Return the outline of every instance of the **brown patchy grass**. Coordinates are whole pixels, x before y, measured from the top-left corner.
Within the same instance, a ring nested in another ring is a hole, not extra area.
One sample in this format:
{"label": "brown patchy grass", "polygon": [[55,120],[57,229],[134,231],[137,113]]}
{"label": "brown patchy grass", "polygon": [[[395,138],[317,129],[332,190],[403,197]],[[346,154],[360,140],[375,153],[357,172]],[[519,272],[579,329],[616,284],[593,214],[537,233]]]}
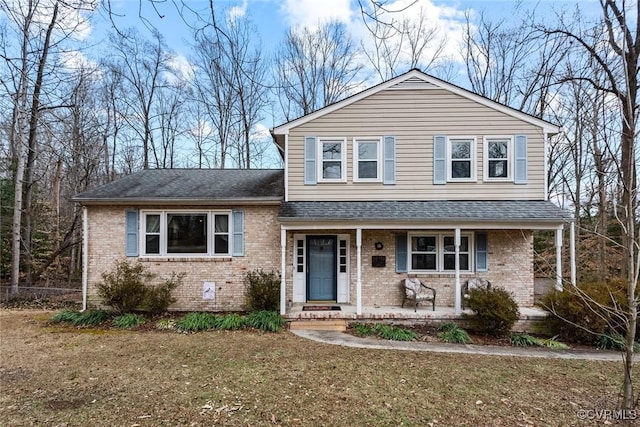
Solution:
{"label": "brown patchy grass", "polygon": [[193,334],[147,331],[134,332],[69,328],[49,325],[45,320],[54,313],[32,310],[0,310],[0,426],[47,425],[85,426],[212,426],[308,425],[329,426],[394,425],[417,426],[551,426],[594,425],[594,420],[582,420],[577,417],[577,410],[614,409],[618,406],[622,370],[621,363],[499,357],[343,348],[304,340],[286,332],[275,334],[252,332],[212,332]]}

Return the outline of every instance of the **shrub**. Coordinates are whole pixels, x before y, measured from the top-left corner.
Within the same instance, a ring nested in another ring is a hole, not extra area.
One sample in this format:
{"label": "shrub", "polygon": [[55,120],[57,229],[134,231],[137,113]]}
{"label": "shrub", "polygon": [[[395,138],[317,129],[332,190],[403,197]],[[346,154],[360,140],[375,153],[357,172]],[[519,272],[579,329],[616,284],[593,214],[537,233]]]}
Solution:
{"label": "shrub", "polygon": [[472,315],[467,315],[471,326],[475,330],[479,332],[498,337],[507,335],[515,323],[519,318],[520,314],[517,304],[509,292],[500,288],[479,288],[470,290],[469,295],[468,307],[475,313]]}
{"label": "shrub", "polygon": [[172,296],[172,291],[179,286],[185,274],[172,273],[170,278],[155,286],[147,283],[156,277],[144,265],[137,263],[131,263],[125,260],[116,262],[115,267],[112,272],[102,274],[103,282],[96,285],[98,294],[105,304],[109,306],[118,313],[129,313],[141,309],[148,311],[152,314],[158,314],[164,312],[176,300]]}
{"label": "shrub", "polygon": [[249,314],[246,319],[248,325],[253,328],[270,332],[279,332],[284,328],[286,321],[277,311],[262,310],[260,311],[255,311]]}
{"label": "shrub", "polygon": [[568,287],[563,291],[552,290],[541,299],[541,306],[551,314],[545,318],[543,325],[551,335],[556,335],[567,341],[588,344],[596,342],[598,336],[619,334],[623,336],[626,331],[614,313],[623,313],[626,309],[626,284],[619,279],[605,283],[592,282],[580,284],[577,288]]}
{"label": "shrub", "polygon": [[176,327],[180,330],[186,332],[193,332],[209,330],[215,328],[218,321],[218,316],[208,313],[193,312],[185,315],[176,322]]}
{"label": "shrub", "polygon": [[413,341],[417,339],[418,335],[416,332],[393,326],[384,324],[375,324],[372,328],[373,330],[380,338],[389,340],[400,341]]}
{"label": "shrub", "polygon": [[82,312],[79,319],[75,324],[85,326],[93,326],[98,325],[108,320],[110,316],[109,313],[103,310],[87,310]]}
{"label": "shrub", "polygon": [[541,343],[540,339],[524,333],[515,333],[510,336],[510,341],[512,345],[519,347],[539,346]]}
{"label": "shrub", "polygon": [[362,337],[373,335],[374,333],[372,325],[364,323],[356,323],[352,325],[355,335]]}
{"label": "shrub", "polygon": [[142,264],[136,263],[130,263],[126,261],[116,261],[114,271],[102,274],[103,282],[97,284],[97,292],[105,304],[113,308],[116,312],[121,313],[133,312],[141,306],[147,293],[147,287],[146,283],[154,277]]}
{"label": "shrub", "polygon": [[248,311],[256,311],[263,310],[276,311],[279,309],[280,289],[280,275],[274,271],[266,272],[260,268],[252,271],[247,272],[244,279],[245,289],[245,306]]}
{"label": "shrub", "polygon": [[438,338],[442,341],[448,343],[467,344],[472,342],[467,332],[459,327],[457,324],[449,322],[451,323],[445,323],[439,326],[437,330],[438,332]]}
{"label": "shrub", "polygon": [[177,300],[172,295],[172,293],[181,283],[185,275],[184,273],[176,274],[175,272],[171,274],[170,278],[155,286],[148,286],[145,296],[143,306],[152,315],[159,314],[165,312],[171,304]]}
{"label": "shrub", "polygon": [[113,324],[117,327],[127,329],[131,329],[140,326],[146,322],[145,318],[136,314],[128,313],[115,317],[113,320]]}
{"label": "shrub", "polygon": [[166,319],[161,319],[156,322],[155,327],[156,329],[161,330],[172,330],[176,329],[176,320],[172,319],[168,319],[164,318]]}
{"label": "shrub", "polygon": [[75,324],[79,320],[81,313],[77,311],[73,310],[63,310],[51,317],[50,321],[56,323],[68,323]]}
{"label": "shrub", "polygon": [[214,326],[216,329],[225,330],[238,330],[244,328],[246,324],[246,319],[243,317],[235,313],[231,313],[223,316],[217,317]]}

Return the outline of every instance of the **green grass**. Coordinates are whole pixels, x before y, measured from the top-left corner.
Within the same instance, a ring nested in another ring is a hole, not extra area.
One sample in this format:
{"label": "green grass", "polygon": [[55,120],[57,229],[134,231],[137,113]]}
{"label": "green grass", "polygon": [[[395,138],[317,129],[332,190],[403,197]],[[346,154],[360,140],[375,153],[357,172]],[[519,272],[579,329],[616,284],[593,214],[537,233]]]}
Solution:
{"label": "green grass", "polygon": [[253,328],[269,332],[279,332],[284,328],[286,321],[278,312],[266,310],[262,310],[260,311],[254,311],[247,316],[247,325]]}
{"label": "green grass", "polygon": [[215,328],[218,321],[218,316],[209,313],[201,312],[193,312],[185,315],[176,322],[177,329],[184,332],[194,332],[210,330]]}
{"label": "green grass", "polygon": [[214,323],[215,329],[226,330],[236,330],[243,329],[246,325],[246,318],[235,313],[230,313],[225,315],[217,317]]}
{"label": "green grass", "polygon": [[50,321],[54,323],[66,323],[78,326],[95,326],[107,321],[110,317],[109,313],[103,310],[87,310],[83,312],[72,310],[64,310],[51,317]]}
{"label": "green grass", "polygon": [[437,330],[438,332],[437,336],[440,340],[447,343],[468,344],[472,342],[467,332],[459,327],[457,324],[450,322],[440,325]]}
{"label": "green grass", "polygon": [[144,324],[146,320],[143,316],[136,314],[131,313],[127,313],[114,318],[113,321],[114,326],[125,329],[130,329],[135,328]]}

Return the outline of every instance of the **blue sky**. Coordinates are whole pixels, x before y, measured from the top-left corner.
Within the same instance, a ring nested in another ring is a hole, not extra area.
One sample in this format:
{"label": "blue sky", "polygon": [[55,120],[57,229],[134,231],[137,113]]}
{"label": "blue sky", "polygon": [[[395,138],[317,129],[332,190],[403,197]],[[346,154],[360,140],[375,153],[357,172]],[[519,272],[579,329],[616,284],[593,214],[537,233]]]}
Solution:
{"label": "blue sky", "polygon": [[[230,12],[248,16],[256,26],[257,34],[261,40],[264,51],[270,53],[279,45],[286,31],[291,26],[301,25],[313,27],[321,20],[336,19],[345,23],[352,33],[355,39],[359,39],[364,30],[357,0],[213,0],[218,19]],[[197,19],[193,12],[208,10],[209,0],[169,0],[152,3],[147,0],[111,0],[116,22],[120,27],[136,26],[145,31],[145,25],[157,27],[164,35],[169,45],[176,53],[188,56],[190,35],[188,26],[196,23]],[[454,55],[458,50],[461,25],[464,21],[464,10],[471,10],[472,14],[483,11],[492,17],[510,19],[514,14],[515,0],[388,0],[387,7],[393,10],[400,10],[408,5],[412,5],[404,13],[393,15],[397,18],[402,16],[415,17],[420,6],[424,9],[431,23],[449,37],[449,51]],[[579,3],[584,15],[597,15],[599,11],[598,0],[520,0],[525,9],[536,8],[541,16],[551,16],[555,10],[570,8]],[[111,25],[105,20],[99,19],[94,22],[95,35],[100,34]],[[371,0],[361,0],[364,5]]]}

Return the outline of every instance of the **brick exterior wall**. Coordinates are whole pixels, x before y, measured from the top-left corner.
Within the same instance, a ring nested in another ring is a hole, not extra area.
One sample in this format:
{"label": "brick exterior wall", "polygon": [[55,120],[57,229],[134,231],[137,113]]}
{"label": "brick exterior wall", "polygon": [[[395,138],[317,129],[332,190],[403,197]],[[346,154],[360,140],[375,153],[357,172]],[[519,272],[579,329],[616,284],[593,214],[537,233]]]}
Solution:
{"label": "brick exterior wall", "polygon": [[[141,262],[160,278],[170,276],[172,272],[186,273],[181,286],[173,292],[177,300],[169,309],[180,311],[236,311],[244,309],[244,276],[247,271],[260,268],[266,271],[280,271],[280,228],[277,220],[278,206],[236,206],[230,207],[180,206],[178,210],[221,210],[242,209],[244,213],[244,257],[206,258],[177,258],[125,257],[125,212],[136,207],[130,206],[88,206],[89,231],[88,306],[100,306],[100,300],[96,293],[95,284],[102,280],[101,274],[111,270],[116,261],[125,259],[135,262]],[[205,282],[215,282],[215,299],[203,300],[203,283]],[[150,206],[143,209],[164,209]]]}
{"label": "brick exterior wall", "polygon": [[[528,230],[496,230],[487,232],[488,242],[488,272],[477,273],[478,277],[489,279],[494,287],[502,287],[511,292],[519,305],[525,307],[533,307],[534,299],[533,249],[533,233]],[[407,277],[407,273],[396,273],[395,244],[397,231],[379,230],[362,230],[362,306],[400,306],[402,302],[401,280]],[[426,284],[437,289],[436,305],[453,307],[455,300],[455,273],[450,273],[410,275],[419,278]],[[325,234],[350,234],[350,303],[356,305],[357,260],[356,255],[356,231],[332,230]],[[287,239],[287,266],[291,266],[293,251],[293,233],[290,232]],[[372,267],[372,257],[374,256],[385,256],[386,266],[382,268]],[[287,300],[292,299],[292,279],[288,268],[287,275]],[[460,273],[461,283],[469,278],[474,277],[476,273]],[[375,242],[381,242],[384,247],[380,250],[375,250]],[[315,230],[312,234],[324,234]]]}
{"label": "brick exterior wall", "polygon": [[[210,207],[180,207],[180,210],[207,210],[242,209],[245,213],[245,255],[241,257],[207,258],[156,258],[146,257],[126,258],[125,253],[125,212],[136,207],[128,206],[90,206],[88,210],[89,232],[88,306],[100,306],[100,300],[96,293],[95,284],[101,281],[102,272],[110,271],[117,260],[127,259],[134,262],[142,262],[160,278],[167,277],[173,272],[186,274],[182,284],[173,294],[178,300],[169,309],[180,311],[235,311],[244,309],[244,288],[243,279],[246,272],[257,268],[280,271],[280,228],[277,218],[278,206]],[[533,250],[533,233],[527,230],[488,230],[488,271],[477,275],[491,281],[494,286],[502,287],[511,292],[520,306],[533,307],[534,297]],[[362,302],[364,306],[399,306],[402,302],[401,281],[408,274],[395,272],[395,243],[397,231],[381,230],[362,230]],[[416,275],[437,291],[436,306],[454,306],[455,278],[453,273]],[[311,234],[349,234],[350,303],[356,305],[356,234],[354,230],[332,230],[325,232],[314,230]],[[287,233],[287,277],[286,300],[292,300],[293,230]],[[215,299],[203,300],[203,282],[215,282]],[[373,255],[385,257],[386,265],[383,269],[371,266]],[[461,283],[475,274],[461,273]],[[382,250],[375,250],[375,242],[382,242]],[[145,209],[163,209],[160,207],[145,207]]]}

